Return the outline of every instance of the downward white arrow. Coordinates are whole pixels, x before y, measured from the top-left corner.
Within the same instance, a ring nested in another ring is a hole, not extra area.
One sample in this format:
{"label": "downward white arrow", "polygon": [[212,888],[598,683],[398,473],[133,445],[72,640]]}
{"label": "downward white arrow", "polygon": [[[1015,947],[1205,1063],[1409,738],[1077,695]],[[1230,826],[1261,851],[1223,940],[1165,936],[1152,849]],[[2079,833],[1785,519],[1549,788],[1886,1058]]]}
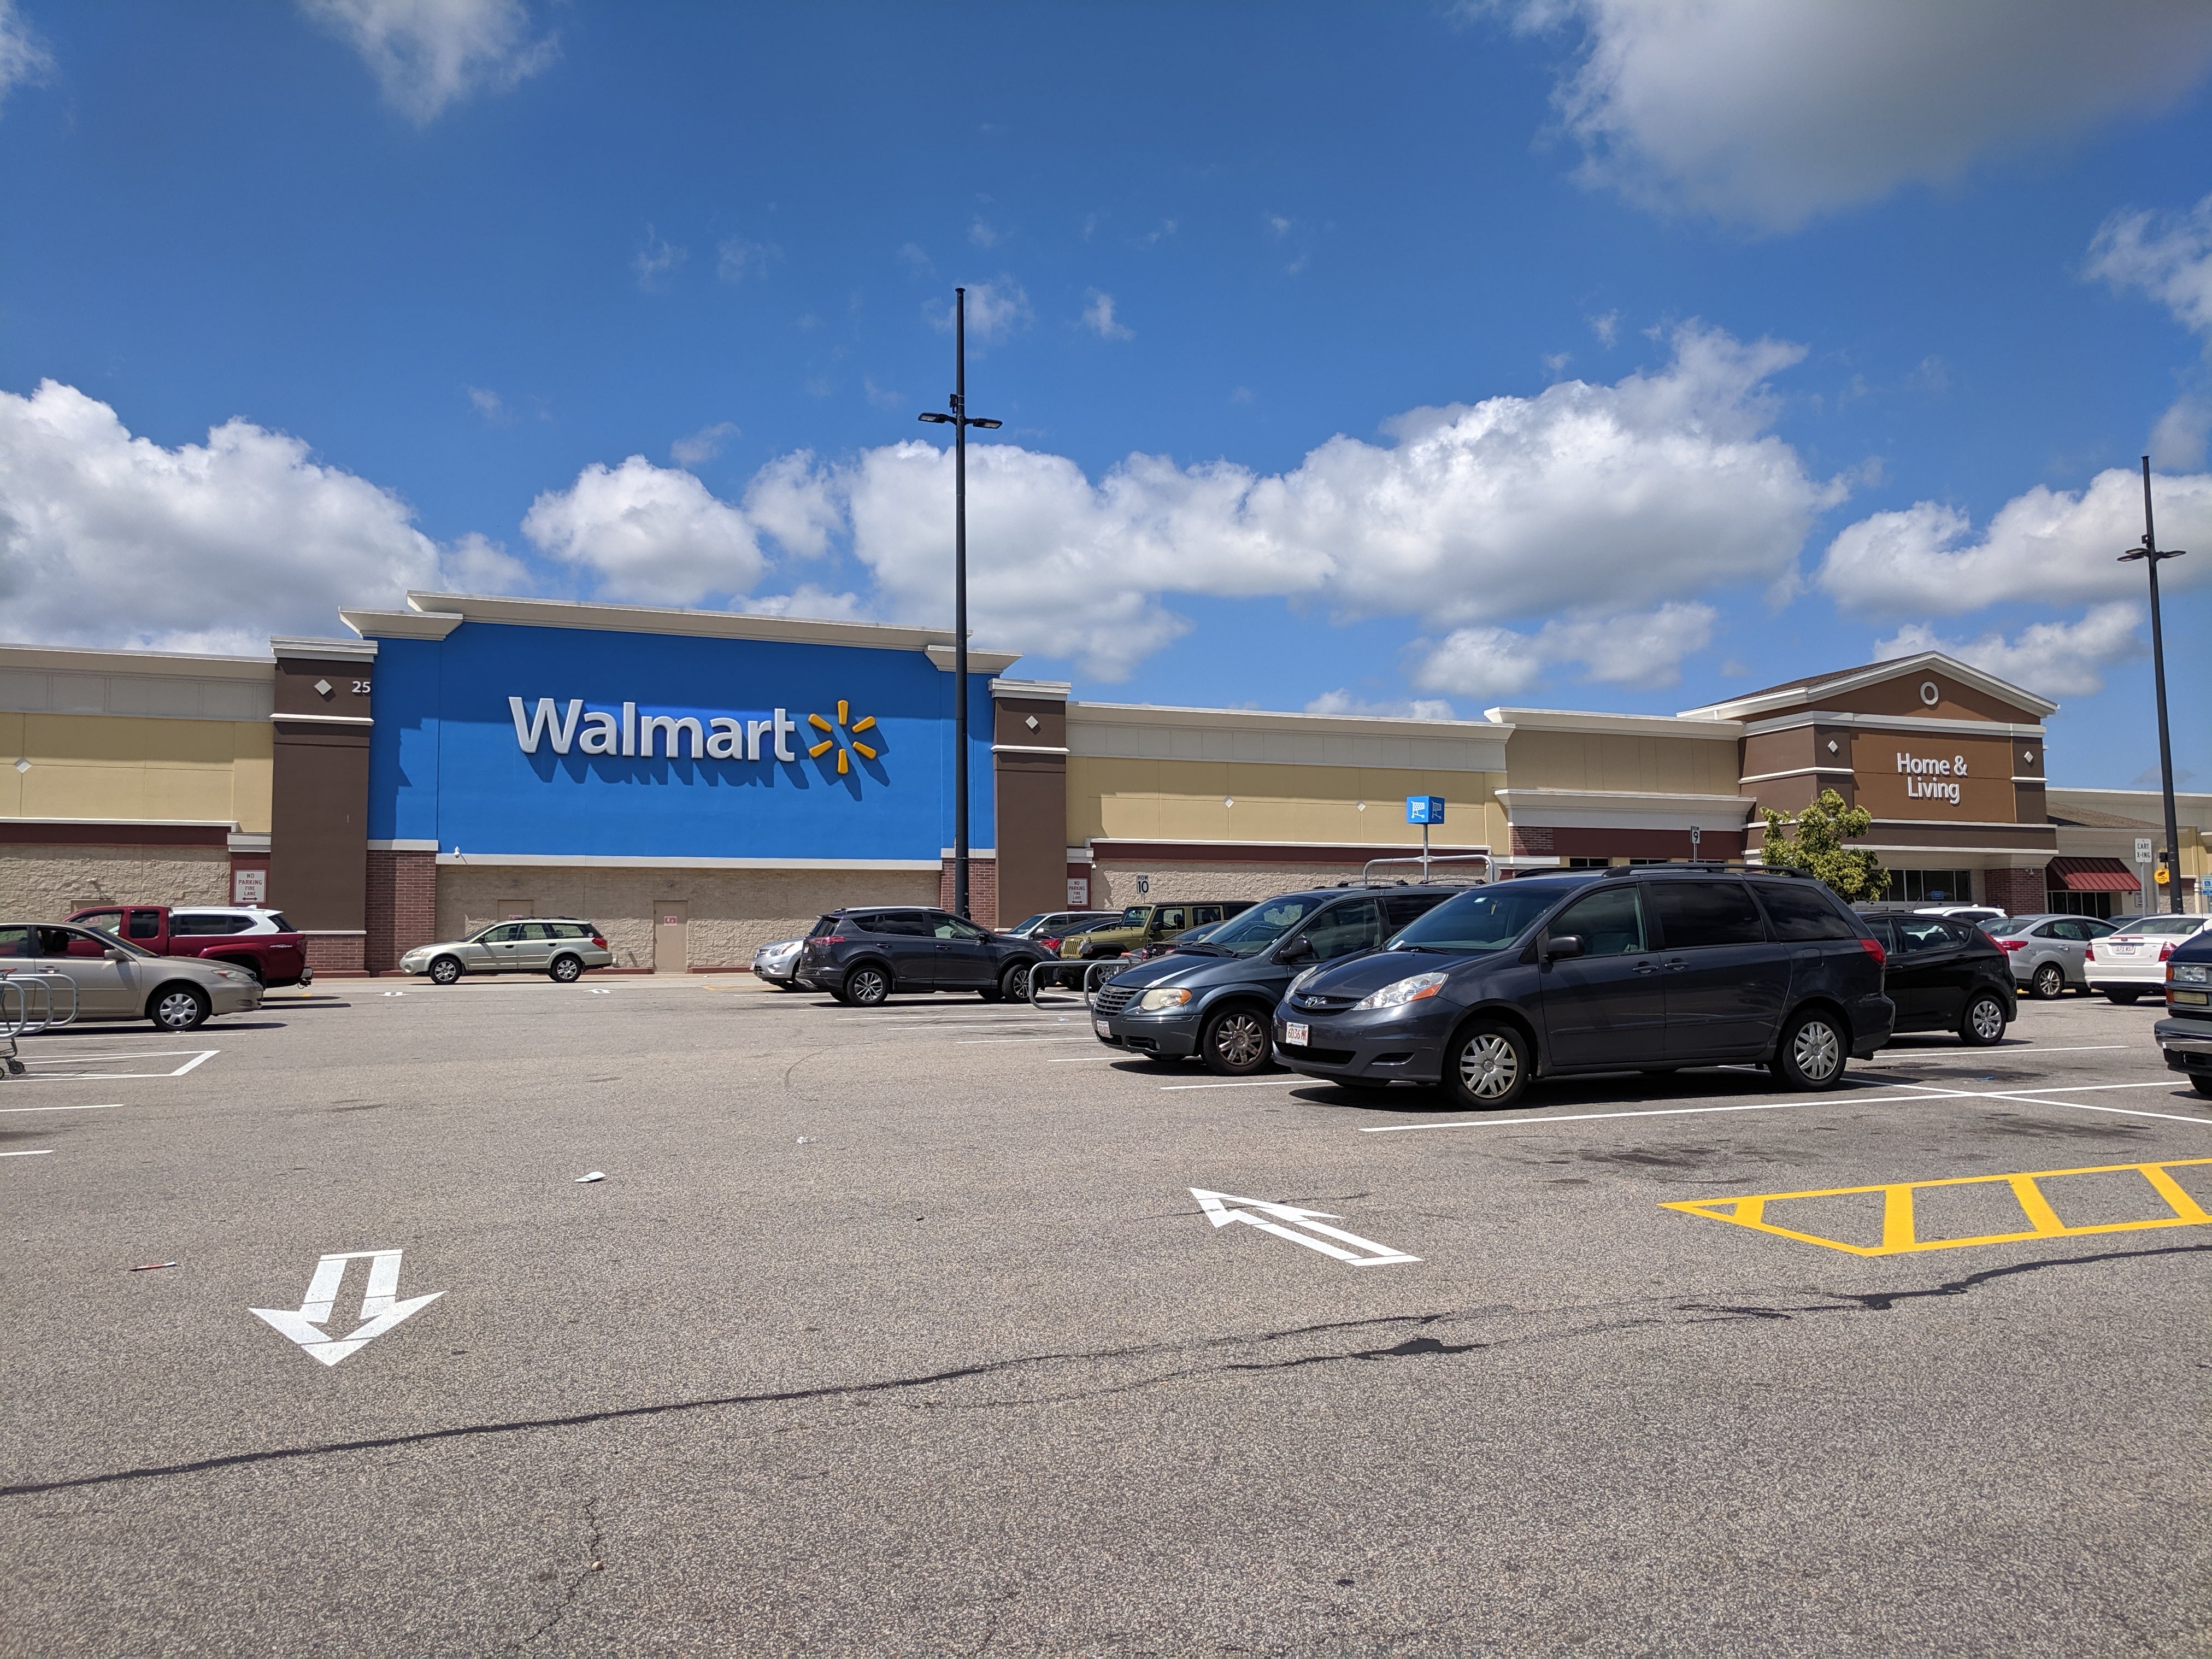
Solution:
{"label": "downward white arrow", "polygon": [[[442,1291],[400,1301],[397,1297],[401,1249],[325,1254],[320,1257],[303,1304],[298,1310],[254,1308],[250,1310],[326,1367],[333,1365],[438,1299]],[[333,1338],[321,1328],[330,1321],[349,1261],[359,1259],[369,1261],[368,1279],[359,1316],[363,1322],[347,1337]]]}
{"label": "downward white arrow", "polygon": [[1287,1205],[1263,1201],[1194,1188],[1190,1191],[1217,1230],[1231,1223],[1243,1223],[1357,1267],[1418,1262],[1421,1259],[1322,1223],[1342,1218]]}

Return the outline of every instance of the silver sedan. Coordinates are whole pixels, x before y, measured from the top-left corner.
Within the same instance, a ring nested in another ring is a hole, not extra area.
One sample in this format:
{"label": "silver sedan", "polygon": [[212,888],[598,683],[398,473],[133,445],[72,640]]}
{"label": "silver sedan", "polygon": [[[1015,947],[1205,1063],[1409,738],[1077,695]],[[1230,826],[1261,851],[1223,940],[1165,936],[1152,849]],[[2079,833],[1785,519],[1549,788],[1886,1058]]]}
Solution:
{"label": "silver sedan", "polygon": [[763,945],[757,951],[751,965],[751,971],[757,978],[787,990],[797,988],[796,968],[805,939],[793,938]]}
{"label": "silver sedan", "polygon": [[2087,992],[2085,962],[2088,945],[2113,933],[2113,924],[2092,917],[2052,913],[2012,916],[1981,923],[1982,928],[2008,957],[2015,982],[2039,1000],[2056,1000],[2069,988]]}
{"label": "silver sedan", "polygon": [[0,978],[22,977],[41,983],[39,991],[0,994],[0,1007],[12,1018],[45,1006],[58,1018],[65,1011],[69,992],[47,987],[54,975],[68,981],[74,994],[77,1021],[145,1018],[161,1030],[180,1032],[196,1029],[211,1017],[257,1011],[262,1004],[262,984],[245,969],[197,958],[161,957],[98,929],[71,925],[0,922]]}

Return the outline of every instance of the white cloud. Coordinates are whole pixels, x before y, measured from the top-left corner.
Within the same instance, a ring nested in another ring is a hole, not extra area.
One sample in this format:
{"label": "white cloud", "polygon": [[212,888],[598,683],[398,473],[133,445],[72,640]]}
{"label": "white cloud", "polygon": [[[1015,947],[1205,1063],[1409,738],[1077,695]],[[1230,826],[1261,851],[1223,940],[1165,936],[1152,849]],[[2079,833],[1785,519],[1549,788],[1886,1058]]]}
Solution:
{"label": "white cloud", "polygon": [[660,238],[652,225],[647,224],[644,242],[634,257],[632,263],[639,289],[647,292],[655,291],[665,278],[688,258],[688,250]]}
{"label": "white cloud", "polygon": [[734,236],[724,239],[717,245],[717,276],[721,281],[733,284],[740,283],[749,276],[765,278],[770,262],[782,258],[779,246]]}
{"label": "white cloud", "polygon": [[812,452],[801,451],[781,456],[761,469],[745,491],[743,510],[752,523],[775,538],[786,550],[799,556],[817,557],[830,551],[830,538],[844,527],[842,509],[834,496],[830,478],[817,466]]}
{"label": "white cloud", "polygon": [[972,245],[981,249],[988,249],[995,246],[1001,239],[1001,234],[978,216],[972,222],[967,236]]}
{"label": "white cloud", "polygon": [[732,608],[748,614],[771,617],[793,617],[820,620],[847,621],[868,620],[866,608],[860,596],[853,592],[836,592],[812,584],[803,584],[788,593],[750,597],[736,601]]}
{"label": "white cloud", "polygon": [[689,468],[717,458],[728,440],[741,434],[740,428],[733,422],[725,421],[707,425],[671,444],[671,458],[684,467]]}
{"label": "white cloud", "polygon": [[[997,282],[967,286],[966,293],[966,330],[969,339],[988,344],[1028,325],[1034,319],[1030,302],[1023,286],[1003,275]],[[955,307],[948,302],[941,311],[930,310],[930,322],[941,331],[952,331],[955,320]]]}
{"label": "white cloud", "polygon": [[1996,630],[1969,641],[1946,641],[1923,623],[1911,623],[1875,647],[1875,661],[1888,660],[1929,650],[1942,652],[2027,690],[2051,698],[2091,694],[2103,688],[2105,671],[2121,662],[2148,655],[2148,647],[2139,633],[2142,608],[2129,602],[2110,602],[2090,608],[2078,622],[2033,623],[2009,641]]}
{"label": "white cloud", "polygon": [[505,90],[544,69],[557,55],[557,36],[532,39],[532,20],[523,0],[299,0],[303,10],[353,47],[375,75],[388,101],[417,125],[426,125],[453,103],[481,88]]}
{"label": "white cloud", "polygon": [[1082,324],[1103,339],[1111,341],[1126,340],[1133,338],[1133,331],[1116,320],[1115,300],[1112,295],[1093,289],[1090,293],[1090,301],[1081,316]]}
{"label": "white cloud", "polygon": [[16,87],[41,82],[54,70],[54,62],[48,49],[18,13],[13,0],[0,0],[0,102]]}
{"label": "white cloud", "polygon": [[871,377],[863,376],[864,394],[868,404],[876,408],[891,410],[903,407],[907,401],[903,394],[896,390],[878,386]]}
{"label": "white cloud", "polygon": [[1572,616],[1547,622],[1532,635],[1492,626],[1457,629],[1429,652],[1413,674],[1416,684],[1424,688],[1480,697],[1515,695],[1534,684],[1548,665],[1579,662],[1583,680],[1654,690],[1679,683],[1682,659],[1710,644],[1717,611],[1702,603],[1672,601],[1643,612]]}
{"label": "white cloud", "polygon": [[934,274],[934,265],[924,250],[912,241],[900,246],[896,256],[899,262],[911,276],[926,276]]}
{"label": "white cloud", "polygon": [[2183,325],[2212,337],[2212,195],[2206,196],[2186,216],[2155,216],[2146,210],[2124,210],[2108,218],[2092,240],[2086,274],[2105,279],[2117,289],[2138,289],[2166,305]]}
{"label": "white cloud", "polygon": [[[1819,568],[1816,584],[1848,611],[1864,615],[1909,617],[1960,614],[2002,602],[2076,604],[2132,596],[2144,586],[2140,568],[2117,562],[2119,554],[2139,544],[2143,526],[2141,477],[2134,471],[2112,468],[2099,474],[2083,492],[2058,491],[2039,485],[2008,501],[1992,518],[1980,540],[1972,541],[1972,521],[1959,509],[1931,501],[1874,514],[1848,526],[1835,538]],[[2199,548],[2212,544],[2212,475],[2154,476],[2160,545]],[[2193,557],[2163,568],[2161,582],[2188,586],[2203,580],[2203,562]]]}
{"label": "white cloud", "polygon": [[524,533],[550,558],[592,573],[605,597],[659,604],[690,605],[715,594],[743,593],[753,586],[765,568],[753,527],[738,510],[715,498],[699,480],[685,471],[659,467],[634,454],[614,469],[598,463],[585,467],[569,489],[541,493],[521,521]]}
{"label": "white cloud", "polygon": [[1617,309],[1601,315],[1589,316],[1587,319],[1593,332],[1603,347],[1610,349],[1617,340],[1620,314]]}
{"label": "white cloud", "polygon": [[1682,208],[1767,229],[1789,229],[1819,214],[1876,200],[1904,183],[1946,184],[1984,156],[2070,137],[2119,115],[2158,112],[2188,91],[2212,60],[2212,10],[2194,0],[2009,0],[2002,5],[1900,0],[1474,0],[1466,9],[1505,13],[1523,33],[1577,26],[1586,51],[1553,95],[1565,127],[1586,149],[1582,175],[1650,207]]}
{"label": "white cloud", "polygon": [[2148,446],[2154,467],[2201,467],[2206,457],[2208,437],[2212,437],[2212,399],[2193,395],[2182,397],[2171,405],[2154,427]]}
{"label": "white cloud", "polygon": [[507,423],[508,416],[503,400],[495,391],[469,385],[465,390],[475,411],[489,422],[495,425]]}
{"label": "white cloud", "polygon": [[1304,712],[1310,714],[1352,715],[1431,720],[1452,720],[1459,718],[1450,702],[1441,699],[1412,699],[1371,701],[1358,698],[1346,690],[1338,689],[1325,693],[1306,703]]}
{"label": "white cloud", "polygon": [[408,587],[434,587],[459,577],[513,586],[520,568],[479,537],[444,550],[413,526],[411,509],[398,496],[346,471],[315,462],[301,441],[236,418],[210,431],[206,442],[167,448],[127,431],[111,406],[50,380],[27,397],[0,392],[0,612],[8,637],[46,642],[263,652],[270,631],[321,635],[335,629],[339,605],[397,605]]}

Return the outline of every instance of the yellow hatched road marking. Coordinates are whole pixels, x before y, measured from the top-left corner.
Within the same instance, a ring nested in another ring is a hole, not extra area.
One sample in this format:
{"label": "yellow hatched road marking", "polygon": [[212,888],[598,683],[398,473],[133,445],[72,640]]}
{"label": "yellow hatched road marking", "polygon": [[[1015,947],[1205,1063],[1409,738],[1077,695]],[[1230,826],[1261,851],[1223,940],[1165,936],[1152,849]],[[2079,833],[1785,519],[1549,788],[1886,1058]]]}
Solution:
{"label": "yellow hatched road marking", "polygon": [[[1863,1256],[1875,1257],[2059,1237],[2070,1237],[2212,1224],[2210,1215],[2168,1174],[2170,1168],[2212,1164],[2212,1158],[2200,1158],[1802,1191],[1725,1199],[1672,1201],[1660,1206]],[[2006,1183],[2030,1224],[2027,1231],[1922,1242],[1916,1237],[1913,1194],[1923,1188]],[[2139,1220],[2074,1225],[2064,1224],[2038,1182],[2057,1177],[2130,1171],[2139,1173],[2171,1213]],[[1864,1194],[1882,1194],[1881,1243],[1872,1246],[1858,1245],[1778,1225],[1765,1219],[1766,1206],[1788,1200],[1849,1196]]]}

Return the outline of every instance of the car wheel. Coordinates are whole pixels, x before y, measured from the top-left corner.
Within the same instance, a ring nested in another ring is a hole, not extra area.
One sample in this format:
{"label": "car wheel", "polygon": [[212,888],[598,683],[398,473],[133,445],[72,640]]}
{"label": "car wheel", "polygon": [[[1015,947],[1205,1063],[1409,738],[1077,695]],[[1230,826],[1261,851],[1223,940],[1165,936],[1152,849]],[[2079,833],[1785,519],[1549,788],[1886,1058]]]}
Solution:
{"label": "car wheel", "polygon": [[1005,1001],[1015,1003],[1027,1003],[1032,1000],[1031,963],[1018,963],[1007,969],[1000,979],[998,994]]}
{"label": "car wheel", "polygon": [[1787,1025],[1769,1069],[1788,1088],[1799,1091],[1820,1091],[1836,1086],[1843,1079],[1849,1054],[1843,1030],[1836,1018],[1825,1011],[1809,1010],[1797,1015]]}
{"label": "car wheel", "polygon": [[2039,1000],[2059,1000],[2065,989],[2065,977],[2063,969],[2056,963],[2046,963],[2036,969],[2031,982],[2032,994]]}
{"label": "car wheel", "polygon": [[428,976],[434,983],[441,986],[452,986],[461,977],[464,970],[459,959],[447,956],[439,957],[433,962],[428,970]]}
{"label": "car wheel", "polygon": [[2133,1006],[2138,1000],[2142,993],[2136,989],[2109,989],[2105,994],[2109,1000],[2119,1006]]}
{"label": "car wheel", "polygon": [[1267,1016],[1249,1005],[1229,1007],[1212,1016],[1203,1027],[1200,1051],[1207,1067],[1218,1075],[1246,1076],[1265,1069],[1270,1061],[1271,1039]]}
{"label": "car wheel", "polygon": [[581,975],[583,969],[580,959],[571,955],[563,955],[555,958],[549,967],[550,976],[557,983],[568,984],[575,982]]}
{"label": "car wheel", "polygon": [[1517,1104],[1527,1089],[1534,1064],[1527,1042],[1516,1030],[1502,1023],[1488,1023],[1474,1026],[1458,1040],[1448,1054],[1443,1081],[1447,1093],[1457,1107],[1499,1109]]}
{"label": "car wheel", "polygon": [[884,969],[872,964],[864,964],[848,974],[844,988],[844,1000],[854,1006],[870,1007],[880,1006],[887,998],[890,988],[889,975]]}
{"label": "car wheel", "polygon": [[193,986],[172,984],[157,991],[149,1005],[149,1018],[158,1029],[173,1032],[190,1031],[201,1026],[211,1014],[211,1003],[205,993]]}
{"label": "car wheel", "polygon": [[1784,1088],[1833,1088],[1843,1080],[1843,1068],[1850,1054],[1843,1038],[1843,1026],[1835,1016],[1817,1009],[1809,1009],[1783,1028],[1783,1037],[1767,1066]]}
{"label": "car wheel", "polygon": [[2006,1026],[2005,1012],[2002,1000],[1992,993],[1982,992],[1972,998],[1963,1017],[1958,1031],[1962,1042],[1972,1047],[1994,1046],[2002,1040]]}
{"label": "car wheel", "polygon": [[2212,1097],[2212,1078],[2201,1073],[2191,1076],[2191,1086],[2199,1095]]}

